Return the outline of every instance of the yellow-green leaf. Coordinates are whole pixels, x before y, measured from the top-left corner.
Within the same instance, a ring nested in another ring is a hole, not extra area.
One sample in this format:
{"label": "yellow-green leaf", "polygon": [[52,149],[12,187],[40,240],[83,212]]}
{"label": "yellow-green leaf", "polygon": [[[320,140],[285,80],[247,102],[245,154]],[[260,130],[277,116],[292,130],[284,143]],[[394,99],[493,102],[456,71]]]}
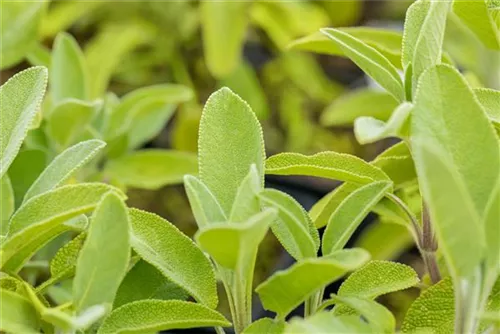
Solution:
{"label": "yellow-green leaf", "polygon": [[8,223],[10,216],[14,213],[15,205],[14,192],[8,175],[4,175],[0,180],[0,234],[5,235],[8,230]]}
{"label": "yellow-green leaf", "polygon": [[262,318],[249,325],[241,334],[282,334],[285,326],[285,322],[281,320],[274,320],[270,318]]}
{"label": "yellow-green leaf", "polygon": [[184,185],[194,217],[200,229],[212,223],[221,222],[225,222],[227,219],[219,204],[212,193],[210,191],[198,178],[187,174],[184,178]]}
{"label": "yellow-green leaf", "polygon": [[32,334],[39,333],[40,327],[40,320],[35,309],[29,300],[21,296],[14,292],[3,289],[0,289],[0,298],[2,302],[0,304],[0,330],[4,332]]}

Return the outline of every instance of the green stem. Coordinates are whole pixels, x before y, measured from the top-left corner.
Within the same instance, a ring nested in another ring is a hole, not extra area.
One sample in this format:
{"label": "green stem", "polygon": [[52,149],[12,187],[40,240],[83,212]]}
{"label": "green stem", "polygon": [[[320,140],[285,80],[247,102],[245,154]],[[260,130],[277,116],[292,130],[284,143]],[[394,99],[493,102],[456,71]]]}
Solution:
{"label": "green stem", "polygon": [[481,286],[481,273],[479,268],[477,268],[475,273],[471,279],[459,279],[455,287],[456,292],[455,293],[456,300],[455,305],[456,310],[455,327],[455,332],[460,333],[475,333],[478,324],[477,317],[478,310],[481,308],[480,302]]}
{"label": "green stem", "polygon": [[221,327],[215,327],[215,330],[217,334],[226,334],[223,328]]}

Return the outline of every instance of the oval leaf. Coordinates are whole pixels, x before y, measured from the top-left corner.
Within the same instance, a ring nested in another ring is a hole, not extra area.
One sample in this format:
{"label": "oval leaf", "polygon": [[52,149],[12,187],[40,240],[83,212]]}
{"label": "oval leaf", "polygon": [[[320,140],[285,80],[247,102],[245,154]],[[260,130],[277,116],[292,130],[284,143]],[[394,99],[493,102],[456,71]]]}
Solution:
{"label": "oval leaf", "polygon": [[196,221],[200,229],[212,223],[219,222],[225,222],[227,219],[222,209],[212,193],[210,191],[198,178],[187,174],[184,178],[184,184],[191,208]]}

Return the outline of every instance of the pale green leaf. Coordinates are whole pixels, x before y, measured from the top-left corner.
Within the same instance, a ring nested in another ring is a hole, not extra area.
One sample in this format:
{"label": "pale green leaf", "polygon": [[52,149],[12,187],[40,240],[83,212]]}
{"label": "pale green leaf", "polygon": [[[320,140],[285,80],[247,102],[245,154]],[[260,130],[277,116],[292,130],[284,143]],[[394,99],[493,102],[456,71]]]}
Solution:
{"label": "pale green leaf", "polygon": [[497,185],[488,202],[483,220],[486,239],[486,264],[487,268],[497,274],[499,273],[500,267],[500,223],[500,182],[497,180]]}
{"label": "pale green leaf", "polygon": [[278,210],[278,217],[271,225],[271,229],[276,237],[291,256],[298,260],[310,257],[316,257],[320,242],[318,233],[307,213],[292,197],[280,191],[272,189],[265,189],[259,196],[262,204],[267,207],[273,207]]}
{"label": "pale green leaf", "polygon": [[113,311],[104,321],[97,333],[100,334],[114,334],[123,333],[134,334],[156,332],[172,329],[178,329],[217,326],[227,327],[231,325],[221,314],[203,305],[182,301],[174,301],[147,300],[143,301],[138,301],[127,304]]}
{"label": "pale green leaf", "polygon": [[238,188],[242,180],[248,173],[251,165],[255,164],[263,186],[265,151],[262,130],[256,116],[248,105],[240,98],[227,88],[222,88],[216,92],[208,99],[203,111],[199,129],[199,167],[200,179],[211,191],[219,202],[225,213],[229,214]]}
{"label": "pale green leaf", "polygon": [[85,101],[89,98],[89,78],[83,53],[79,47],[77,41],[69,34],[62,32],[57,35],[54,42],[52,53],[50,69],[50,91],[53,104],[59,104],[63,99],[72,98]]}
{"label": "pale green leaf", "polygon": [[364,116],[370,116],[383,121],[388,120],[394,109],[398,106],[398,102],[389,93],[366,89],[358,89],[346,93],[333,101],[330,105],[326,107],[321,116],[321,124],[327,126],[352,126],[357,117]]}
{"label": "pale green leaf", "polygon": [[44,38],[52,37],[58,33],[58,32],[70,29],[73,23],[77,22],[81,18],[105,4],[100,2],[90,2],[86,3],[78,2],[62,2],[54,6],[50,6],[42,21],[40,35]]}
{"label": "pale green leaf", "polygon": [[28,334],[39,333],[40,325],[40,321],[35,309],[29,300],[11,291],[0,289],[0,300],[2,301],[0,304],[0,330],[5,332],[16,333],[23,333]]}
{"label": "pale green leaf", "polygon": [[366,44],[362,41],[343,31],[329,28],[325,28],[320,31],[331,39],[342,48],[344,54],[360,67],[367,75],[371,77],[384,88],[400,102],[405,100],[405,94],[403,84],[397,69],[386,57],[374,48]]}
{"label": "pale green leaf", "polygon": [[131,209],[130,214],[132,230],[131,245],[141,258],[156,268],[171,281],[185,290],[199,302],[204,304],[214,309],[218,302],[214,269],[209,260],[203,253],[188,237],[183,234],[172,224],[156,215],[135,209]]}
{"label": "pale green leaf", "polygon": [[285,326],[285,322],[281,320],[274,320],[270,318],[262,318],[249,325],[241,334],[283,334]]}
{"label": "pale green leaf", "polygon": [[38,39],[38,27],[44,12],[46,5],[46,1],[40,1],[35,3],[19,1],[6,1],[2,3],[2,11],[0,27],[0,39],[3,43],[0,43],[0,69],[6,68],[17,64],[35,47]]}
{"label": "pale green leaf", "polygon": [[350,271],[354,270],[361,266],[369,260],[369,254],[361,249],[351,249],[336,252],[326,257],[305,259],[296,263],[286,270],[279,271],[258,286],[256,290],[260,298],[265,309],[278,313],[280,318],[284,317],[316,291],[340,278]]}
{"label": "pale green leaf", "polygon": [[489,118],[496,126],[500,126],[500,91],[486,88],[477,88],[473,90],[475,94]]}
{"label": "pale green leaf", "polygon": [[243,222],[261,211],[261,207],[258,196],[262,189],[261,177],[258,173],[256,166],[252,164],[248,173],[239,186],[234,201],[229,218],[229,222]]}
{"label": "pale green leaf", "polygon": [[285,328],[284,334],[311,333],[334,334],[342,333],[363,334],[372,333],[376,333],[371,329],[369,325],[357,316],[347,316],[337,317],[329,312],[319,312],[305,319],[296,317],[292,318],[289,324]]}
{"label": "pale green leaf", "polygon": [[[415,48],[420,35],[420,31],[423,25],[431,5],[431,1],[425,0],[418,0],[411,4],[407,11],[405,16],[403,40],[401,45],[402,49],[402,64],[404,69],[407,69],[412,62],[415,54]],[[429,36],[425,36],[424,39]]]}
{"label": "pale green leaf", "polygon": [[113,308],[117,308],[125,304],[139,300],[150,299],[168,300],[173,299],[186,300],[189,296],[184,290],[169,280],[158,270],[153,266],[142,260],[141,260],[131,268],[123,280],[118,290],[114,301]]}
{"label": "pale green leaf", "polygon": [[394,111],[389,119],[385,122],[372,117],[365,117],[365,116],[357,118],[354,124],[354,131],[357,141],[361,144],[368,144],[390,137],[395,137],[404,138],[408,136],[410,115],[413,106],[411,103],[405,102],[398,106]]}
{"label": "pale green leaf", "polygon": [[379,168],[389,176],[394,183],[396,189],[403,188],[408,185],[416,182],[417,177],[412,155],[406,142],[402,141],[387,149],[379,155],[377,157],[371,164]]}
{"label": "pale green leaf", "polygon": [[48,160],[47,152],[40,149],[24,149],[19,152],[9,168],[8,174],[13,188],[15,200],[15,206],[18,207],[22,204],[23,198],[30,187],[36,180],[46,167]]}
{"label": "pale green leaf", "polygon": [[283,175],[303,175],[320,177],[345,181],[351,181],[356,183],[365,184],[380,180],[389,180],[388,176],[378,168],[373,166],[361,159],[352,155],[334,152],[324,152],[309,156],[296,153],[283,153],[272,156],[266,160],[266,174]]}
{"label": "pale green leaf", "polygon": [[0,178],[4,175],[17,154],[26,135],[31,123],[41,106],[42,100],[46,89],[48,73],[46,68],[40,67],[32,67],[15,75],[0,87]]}
{"label": "pale green leaf", "polygon": [[4,175],[0,180],[0,234],[5,235],[8,230],[8,223],[9,219],[14,212],[15,208],[15,203],[14,192],[8,175]]}
{"label": "pale green leaf", "polygon": [[163,186],[182,183],[183,177],[187,174],[193,174],[197,173],[197,162],[196,155],[186,152],[156,149],[148,149],[137,151],[110,161],[106,166],[105,173],[111,176],[125,185],[138,188],[149,189],[157,189]]}
{"label": "pale green leaf", "polygon": [[322,250],[322,254],[330,254],[343,248],[364,218],[368,215],[374,205],[382,199],[386,193],[390,191],[392,184],[386,181],[379,181],[363,186],[349,194],[339,205],[330,217],[326,228],[323,235]]}
{"label": "pale green leaf", "polygon": [[[245,39],[247,24],[247,10],[249,3],[245,2],[234,2],[202,1],[200,9],[204,51],[207,66],[212,74],[216,77],[223,77],[231,73],[239,65]],[[219,37],[224,35],[224,39]]]}
{"label": "pale green leaf", "polygon": [[212,223],[219,222],[225,222],[227,219],[219,204],[212,193],[210,191],[198,178],[187,174],[184,178],[184,185],[194,217],[200,229]]}
{"label": "pale green leaf", "polygon": [[81,167],[96,155],[105,145],[105,143],[99,140],[88,140],[75,145],[69,148],[57,156],[34,182],[25,194],[24,202],[35,196],[53,189],[62,184]]}

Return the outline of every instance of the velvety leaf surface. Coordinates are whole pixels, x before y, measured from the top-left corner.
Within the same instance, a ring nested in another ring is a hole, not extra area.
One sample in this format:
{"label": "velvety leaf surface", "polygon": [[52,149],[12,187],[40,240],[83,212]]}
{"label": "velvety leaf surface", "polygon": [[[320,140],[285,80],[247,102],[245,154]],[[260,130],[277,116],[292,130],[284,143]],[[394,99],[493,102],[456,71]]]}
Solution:
{"label": "velvety leaf surface", "polygon": [[218,301],[214,269],[209,260],[197,246],[186,236],[179,231],[174,225],[154,214],[134,209],[129,210],[132,230],[131,245],[141,258],[156,268],[167,278],[185,290],[199,302],[204,304],[211,308],[216,308]]}
{"label": "velvety leaf surface", "polygon": [[258,195],[262,189],[261,177],[258,173],[256,166],[252,164],[248,173],[239,186],[234,201],[229,218],[229,222],[243,222],[261,211],[261,206],[259,200]]}
{"label": "velvety leaf surface", "polygon": [[473,90],[475,94],[489,118],[492,121],[498,126],[500,123],[500,91],[486,88],[477,88]]}
{"label": "velvety leaf surface", "polygon": [[4,175],[0,180],[0,234],[5,235],[8,230],[8,222],[10,217],[13,213],[15,209],[15,203],[14,192],[8,175]]}
{"label": "velvety leaf surface", "polygon": [[184,178],[184,185],[194,217],[200,229],[212,223],[219,222],[225,222],[227,219],[222,209],[212,193],[210,191],[198,178],[187,174]]}
{"label": "velvety leaf surface", "polygon": [[127,304],[113,311],[104,321],[98,331],[98,334],[137,333],[145,333],[156,332],[164,330],[192,328],[214,326],[220,326],[227,327],[231,325],[221,314],[203,305],[182,301],[170,301],[147,300],[143,301],[138,301]]}
{"label": "velvety leaf surface", "polygon": [[282,334],[284,330],[285,326],[285,322],[278,320],[274,320],[270,318],[261,318],[253,323],[244,330],[242,334]]}
{"label": "velvety leaf surface", "polygon": [[17,154],[32,122],[40,108],[46,87],[48,74],[46,68],[42,67],[33,67],[16,74],[0,87],[0,178],[4,175],[13,161]]}
{"label": "velvety leaf surface", "polygon": [[286,325],[284,333],[286,334],[307,333],[322,333],[326,334],[349,333],[356,333],[360,334],[375,333],[366,322],[362,321],[358,316],[346,316],[338,317],[329,312],[319,312],[305,319],[296,317],[291,319],[291,321]]}
{"label": "velvety leaf surface", "polygon": [[2,289],[0,289],[0,298],[2,302],[0,304],[0,330],[7,332],[18,333],[24,333],[28,334],[39,333],[40,322],[36,311],[29,300],[28,300],[16,293]]}
{"label": "velvety leaf surface", "polygon": [[27,191],[40,175],[46,167],[49,159],[46,152],[40,149],[24,149],[19,152],[9,168],[8,174],[13,188],[16,208],[20,206]]}

